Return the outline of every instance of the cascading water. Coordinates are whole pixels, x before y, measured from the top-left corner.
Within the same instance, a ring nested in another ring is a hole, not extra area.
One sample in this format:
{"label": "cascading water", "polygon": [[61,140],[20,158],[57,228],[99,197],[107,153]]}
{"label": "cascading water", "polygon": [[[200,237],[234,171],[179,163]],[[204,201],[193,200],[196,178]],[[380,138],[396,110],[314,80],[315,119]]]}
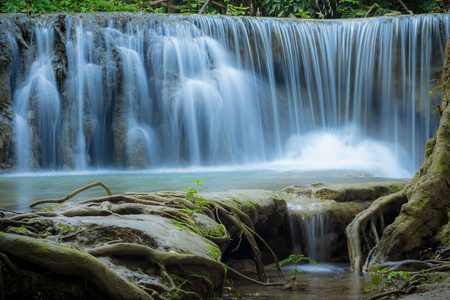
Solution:
{"label": "cascading water", "polygon": [[323,262],[330,257],[333,243],[335,242],[335,235],[333,231],[331,218],[329,212],[325,211],[321,211],[321,206],[319,202],[314,204],[304,205],[288,205],[289,212],[289,219],[293,246],[292,253],[296,254],[302,254],[318,262]]}
{"label": "cascading water", "polygon": [[[440,15],[336,21],[311,21],[205,16],[112,15],[107,17],[94,15],[66,16],[64,23],[64,33],[59,40],[54,38],[55,17],[49,15],[46,23],[37,25],[31,45],[36,48],[34,61],[24,76],[17,76],[13,100],[15,116],[14,124],[16,165],[19,170],[72,168],[84,170],[91,167],[144,168],[235,165],[281,161],[300,170],[335,168],[357,168],[364,164],[371,170],[378,170],[381,176],[408,176],[417,169],[423,158],[425,142],[437,129],[438,117],[432,117],[427,91],[432,87],[429,81],[440,76],[444,55],[445,42],[450,31],[450,16]],[[67,61],[65,76],[54,77],[55,48],[64,48]]]}
{"label": "cascading water", "polygon": [[[49,24],[45,24],[35,28],[36,50],[36,59],[31,66],[29,72],[28,76],[22,87],[15,91],[13,96],[15,117],[14,122],[14,128],[16,140],[17,162],[17,168],[22,171],[31,169],[37,162],[41,168],[53,168],[57,167],[57,146],[59,143],[61,127],[61,102],[52,65],[52,61],[54,54],[54,39],[53,30]],[[34,152],[32,148],[36,148]]]}

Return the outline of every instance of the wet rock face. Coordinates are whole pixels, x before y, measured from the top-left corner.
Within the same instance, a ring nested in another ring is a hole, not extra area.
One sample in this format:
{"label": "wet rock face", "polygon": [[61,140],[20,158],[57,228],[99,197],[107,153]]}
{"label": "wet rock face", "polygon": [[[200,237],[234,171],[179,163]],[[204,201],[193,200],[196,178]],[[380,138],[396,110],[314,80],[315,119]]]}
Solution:
{"label": "wet rock face", "polygon": [[14,54],[15,41],[12,37],[12,34],[20,34],[17,27],[16,28],[12,22],[12,18],[3,18],[0,22],[0,100],[0,169],[5,169],[11,165],[10,155],[11,153],[12,125],[14,114],[12,109],[11,92],[11,81],[10,66],[13,59],[12,55]]}
{"label": "wet rock face", "polygon": [[321,183],[299,186],[290,186],[284,189],[283,189],[284,192],[311,197],[324,200],[334,200],[338,202],[361,201],[372,201],[382,196],[388,195],[401,190],[406,184],[408,180],[402,180],[398,181],[383,181],[367,183],[351,184],[333,184],[325,185]]}
{"label": "wet rock face", "polygon": [[[315,259],[323,261],[332,258],[348,259],[347,241],[345,233],[345,229],[358,213],[369,207],[372,201],[381,196],[391,194],[399,190],[406,184],[406,180],[392,181],[380,181],[376,182],[349,184],[311,184],[287,187],[280,191],[256,190],[233,190],[225,192],[205,193],[208,197],[229,203],[239,208],[250,217],[258,234],[263,237],[280,259],[287,257],[291,254],[297,254],[302,253]],[[225,260],[231,256],[245,258],[247,254],[251,253],[243,242],[238,251],[232,254],[224,252]],[[234,249],[233,244],[239,241],[240,230],[229,227],[230,234],[233,239],[230,249]],[[272,262],[268,256],[266,263]]]}
{"label": "wet rock face", "polygon": [[381,181],[376,182],[349,184],[325,184],[319,183],[294,186],[290,186],[282,190],[286,194],[285,198],[288,204],[290,218],[293,247],[294,251],[301,251],[316,260],[323,261],[332,258],[338,258],[349,261],[345,229],[355,217],[359,213],[370,206],[371,202],[381,196],[392,194],[403,188],[407,180],[393,181]]}

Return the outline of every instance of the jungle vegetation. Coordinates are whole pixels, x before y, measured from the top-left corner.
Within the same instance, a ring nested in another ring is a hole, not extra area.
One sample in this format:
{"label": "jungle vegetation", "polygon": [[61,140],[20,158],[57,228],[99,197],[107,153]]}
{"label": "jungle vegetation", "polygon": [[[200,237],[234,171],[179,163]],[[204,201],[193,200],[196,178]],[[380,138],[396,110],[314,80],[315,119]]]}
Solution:
{"label": "jungle vegetation", "polygon": [[144,12],[167,13],[193,13],[238,15],[300,18],[359,18],[367,16],[369,11],[375,6],[375,11],[368,15],[379,16],[389,13],[416,14],[426,13],[447,12],[450,7],[450,0],[366,0],[156,0],[152,1],[144,0],[3,0],[0,6],[0,13],[26,13],[30,14],[63,12],[69,13],[106,12],[118,12],[116,11],[139,13]]}

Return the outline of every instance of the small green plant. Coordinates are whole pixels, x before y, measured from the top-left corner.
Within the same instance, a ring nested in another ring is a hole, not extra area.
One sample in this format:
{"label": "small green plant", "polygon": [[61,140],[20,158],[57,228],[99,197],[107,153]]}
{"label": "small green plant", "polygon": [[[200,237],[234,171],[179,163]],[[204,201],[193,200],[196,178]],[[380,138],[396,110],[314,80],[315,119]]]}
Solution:
{"label": "small green plant", "polygon": [[376,293],[380,293],[385,292],[391,290],[398,290],[400,287],[400,283],[404,280],[409,280],[411,277],[410,273],[405,271],[392,271],[388,272],[389,266],[380,270],[376,268],[368,275],[371,275],[371,284],[367,285],[364,289],[365,292],[371,291],[375,291]]}
{"label": "small green plant", "polygon": [[235,298],[241,296],[239,292],[234,288],[233,283],[232,281],[228,280],[226,280],[224,289],[225,293],[229,295],[233,298]]}
{"label": "small green plant", "polygon": [[158,8],[154,8],[155,13],[160,14],[162,14],[166,12],[165,8],[164,7],[160,7]]}
{"label": "small green plant", "polygon": [[381,270],[377,268],[374,269],[372,273],[370,273],[371,277],[371,284],[367,285],[364,289],[365,293],[373,290],[377,292],[377,293],[382,292],[386,291],[385,290],[382,285],[385,274],[382,272],[385,272],[390,268],[388,267]]}
{"label": "small green plant", "polygon": [[298,274],[302,274],[302,273],[301,269],[299,272],[298,268],[297,268],[300,261],[305,260],[312,262],[313,264],[317,264],[316,261],[313,260],[301,254],[302,255],[295,255],[293,254],[279,263],[280,266],[287,262],[292,262],[294,263],[293,274],[292,278],[291,278],[293,282],[296,281],[297,275]]}
{"label": "small green plant", "polygon": [[[295,16],[299,16],[301,18],[310,18],[310,12],[308,11],[304,11],[303,9],[299,9],[298,11],[299,12],[295,14]],[[321,14],[321,18],[323,18],[323,14]]]}
{"label": "small green plant", "polygon": [[[444,75],[439,79],[433,79],[429,82],[436,82],[437,86],[435,86],[432,90],[428,91],[430,97],[437,97],[441,103],[444,101],[439,95],[440,93],[438,92],[442,91],[442,88],[449,85],[449,83],[447,82],[443,83],[444,79]],[[443,110],[443,106],[440,104],[430,106],[435,109],[431,112],[434,113],[432,114],[439,113],[440,116],[442,116]]]}
{"label": "small green plant", "polygon": [[206,180],[206,178],[202,178],[202,179],[195,180],[192,182],[197,184],[197,188],[195,188],[192,186],[187,187],[189,188],[183,189],[181,190],[186,193],[185,198],[188,200],[192,201],[198,208],[193,211],[192,210],[188,208],[184,209],[184,211],[190,215],[191,215],[195,212],[201,212],[203,207],[208,206],[209,202],[209,201],[203,199],[203,197],[198,194],[201,190],[197,189],[202,186],[202,181]]}

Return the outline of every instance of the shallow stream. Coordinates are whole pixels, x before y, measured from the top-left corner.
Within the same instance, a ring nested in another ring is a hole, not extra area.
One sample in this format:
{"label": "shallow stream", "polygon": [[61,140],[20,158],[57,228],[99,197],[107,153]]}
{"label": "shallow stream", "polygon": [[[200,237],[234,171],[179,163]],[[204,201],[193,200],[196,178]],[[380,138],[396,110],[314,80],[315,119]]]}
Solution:
{"label": "shallow stream", "polygon": [[[378,179],[367,172],[343,170],[300,172],[286,172],[268,169],[244,169],[240,170],[232,169],[190,168],[192,169],[176,169],[152,171],[107,171],[103,170],[97,171],[75,172],[74,171],[64,172],[16,173],[0,175],[0,207],[26,211],[29,204],[36,200],[43,199],[60,199],[71,192],[92,182],[101,181],[111,188],[113,193],[132,192],[177,191],[192,185],[193,180],[203,178],[208,179],[203,182],[202,190],[206,192],[219,191],[224,191],[232,189],[261,189],[278,190],[290,185],[294,185],[314,183],[347,183],[370,182]],[[96,187],[82,193],[75,197],[73,201],[80,201],[106,195],[101,187]]]}
{"label": "shallow stream", "polygon": [[[366,298],[374,292],[364,292],[364,287],[370,284],[370,277],[361,275],[351,269],[348,264],[337,264],[319,263],[316,265],[302,265],[297,268],[302,272],[297,278],[295,285],[277,286],[265,287],[239,280],[233,281],[233,287],[241,296],[225,298],[226,299],[239,299],[292,300],[296,299],[309,300],[331,299],[336,300],[350,300]],[[282,266],[283,274],[288,281],[291,278],[293,273],[293,265]],[[273,266],[268,269],[271,281],[280,281],[277,275],[276,268]],[[246,275],[252,276],[252,274],[246,273]]]}

